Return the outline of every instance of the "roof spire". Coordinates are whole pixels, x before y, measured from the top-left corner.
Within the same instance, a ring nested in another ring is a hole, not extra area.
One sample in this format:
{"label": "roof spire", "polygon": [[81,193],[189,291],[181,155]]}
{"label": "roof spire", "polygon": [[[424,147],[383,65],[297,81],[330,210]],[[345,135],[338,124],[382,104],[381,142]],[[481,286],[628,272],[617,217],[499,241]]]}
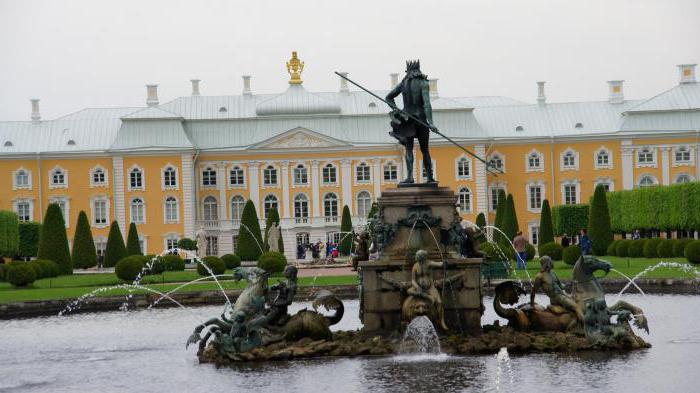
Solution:
{"label": "roof spire", "polygon": [[301,74],[303,71],[304,66],[304,62],[299,60],[297,56],[297,52],[293,50],[292,54],[292,58],[286,63],[287,70],[291,77],[288,84],[301,84],[304,82],[301,78]]}

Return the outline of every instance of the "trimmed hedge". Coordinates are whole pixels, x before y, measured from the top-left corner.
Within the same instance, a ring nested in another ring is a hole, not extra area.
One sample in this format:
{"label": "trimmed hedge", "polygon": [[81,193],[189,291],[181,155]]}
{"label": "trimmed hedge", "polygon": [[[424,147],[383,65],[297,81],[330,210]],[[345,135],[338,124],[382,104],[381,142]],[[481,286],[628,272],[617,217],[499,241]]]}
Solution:
{"label": "trimmed hedge", "polygon": [[166,267],[162,257],[156,257],[153,255],[146,255],[145,257],[146,265],[150,264],[149,272],[147,273],[154,275],[158,275],[163,273],[166,271]]}
{"label": "trimmed hedge", "polygon": [[128,235],[127,233],[126,251],[128,256],[135,255],[143,255],[143,251],[145,251],[141,249],[138,232],[136,224],[132,222],[129,226]]}
{"label": "trimmed hedge", "polygon": [[554,242],[554,230],[551,209],[548,200],[544,199],[542,203],[539,232],[539,243],[544,244]]}
{"label": "trimmed hedge", "polygon": [[[539,246],[539,253],[540,257],[544,256],[548,256],[553,260],[557,261],[558,260],[562,260],[562,256],[564,248],[559,244],[555,242],[551,242],[549,243],[543,244]],[[571,248],[570,246],[566,248]]]}
{"label": "trimmed hedge", "polygon": [[582,228],[587,228],[588,224],[589,208],[588,204],[578,204],[574,205],[560,205],[553,207],[552,212],[555,232],[559,237],[565,233],[571,236],[579,233]]}
{"label": "trimmed hedge", "polygon": [[477,216],[475,223],[476,226],[481,229],[487,225],[485,216],[483,212],[480,212]]}
{"label": "trimmed hedge", "polygon": [[245,205],[242,213],[241,222],[241,226],[238,237],[238,242],[235,249],[243,261],[256,261],[262,253],[260,248],[263,244],[259,222],[256,210],[252,200],[248,200]]}
{"label": "trimmed hedge", "polygon": [[7,268],[6,276],[6,280],[11,284],[16,287],[24,287],[29,285],[33,283],[37,278],[37,274],[35,269],[28,263],[22,263],[16,263],[10,264]]}
{"label": "trimmed hedge", "polygon": [[161,257],[160,258],[166,271],[184,271],[186,263],[180,256],[176,255],[166,255]]}
{"label": "trimmed hedge", "polygon": [[598,185],[595,189],[590,205],[589,218],[587,226],[588,230],[588,234],[592,243],[592,251],[594,255],[605,255],[608,247],[614,238],[611,229],[610,217],[607,202],[605,189],[602,185]]}
{"label": "trimmed hedge", "polygon": [[226,267],[226,269],[232,269],[240,266],[241,264],[241,259],[238,255],[232,254],[226,254],[221,257],[221,258],[224,263]]}
{"label": "trimmed hedge", "polygon": [[506,201],[506,208],[501,228],[508,238],[508,242],[512,242],[516,236],[519,229],[516,209],[515,211],[514,200],[512,194],[508,194]]}
{"label": "trimmed hedge", "polygon": [[[0,257],[3,256],[11,257],[17,254],[19,250],[20,241],[18,217],[13,211],[0,211]],[[65,233],[65,226],[64,231]]]}
{"label": "trimmed hedge", "polygon": [[79,212],[76,229],[74,236],[72,256],[74,267],[84,269],[96,266],[97,264],[97,259],[96,250],[88,219],[86,214],[83,210]]}
{"label": "trimmed hedge", "polygon": [[568,247],[563,249],[563,260],[566,264],[571,265],[573,266],[577,261],[581,255],[581,252],[579,247]]}
{"label": "trimmed hedge", "polygon": [[[499,189],[498,194],[497,201],[497,205],[494,224],[495,227],[503,231],[503,223],[504,219],[507,209],[507,197],[503,189]],[[498,241],[503,237],[499,231],[495,231],[493,237],[494,241]],[[507,239],[510,241],[511,239]]]}
{"label": "trimmed hedge", "polygon": [[216,275],[224,274],[226,267],[223,261],[219,257],[213,256],[208,256],[201,259],[201,263],[197,263],[197,271],[200,276],[209,276],[210,274],[204,265],[210,268],[213,274]]}
{"label": "trimmed hedge", "polygon": [[616,250],[615,252],[618,242],[619,244],[620,240],[613,240],[608,246],[606,250],[606,254],[604,255],[611,256],[615,256],[616,254]]}
{"label": "trimmed hedge", "polygon": [[42,260],[39,259],[31,261],[31,263],[41,267],[42,273],[42,278],[53,278],[59,276],[60,272],[59,266],[55,262],[48,260]]}
{"label": "trimmed hedge", "polygon": [[195,240],[188,238],[183,238],[178,241],[178,248],[190,251],[194,251],[197,250],[197,244]]}
{"label": "trimmed hedge", "polygon": [[140,255],[134,255],[123,258],[117,263],[115,269],[115,275],[122,280],[129,282],[133,282],[137,277],[141,273],[145,266],[145,257]]}
{"label": "trimmed hedge", "polygon": [[633,241],[634,240],[628,239],[622,239],[616,244],[615,251],[615,255],[619,257],[628,257],[629,255],[629,248]]}
{"label": "trimmed hedge", "polygon": [[258,260],[257,267],[263,269],[269,273],[274,273],[283,272],[287,264],[287,259],[284,254],[277,252],[267,252],[262,254]]}
{"label": "trimmed hedge", "polygon": [[128,256],[127,254],[120,228],[116,220],[111,223],[111,224],[106,247],[105,251],[104,262],[104,267],[113,267],[121,260]]}
{"label": "trimmed hedge", "polygon": [[38,259],[47,259],[56,262],[59,266],[61,275],[68,275],[73,273],[73,266],[69,249],[65,224],[62,211],[58,204],[52,203],[48,206],[43,223],[37,255]]}
{"label": "trimmed hedge", "polygon": [[673,247],[676,241],[675,239],[664,239],[659,242],[657,246],[656,253],[657,257],[662,258],[668,258],[673,257]]}
{"label": "trimmed hedge", "polygon": [[687,260],[691,263],[696,264],[700,264],[700,240],[694,240],[686,245],[685,250],[685,256]]}
{"label": "trimmed hedge", "polygon": [[649,258],[655,258],[658,256],[657,253],[657,248],[659,244],[663,241],[663,239],[655,238],[650,238],[652,239],[647,239],[647,240],[644,245],[643,251],[644,257]]}
{"label": "trimmed hedge", "polygon": [[[345,256],[350,255],[352,243],[353,236],[347,234],[353,231],[352,221],[350,211],[347,205],[344,205],[342,213],[340,230],[341,232],[341,238],[340,243],[338,246],[338,250],[340,254]],[[285,266],[286,264],[286,257],[285,259]]]}
{"label": "trimmed hedge", "polygon": [[645,242],[646,244],[647,239],[639,239],[637,240],[632,240],[628,248],[628,255],[626,256],[633,258],[639,258],[644,256],[644,251],[643,253]]}
{"label": "trimmed hedge", "polygon": [[4,263],[0,263],[0,282],[2,282],[6,281],[6,275],[8,268],[9,265]]}
{"label": "trimmed hedge", "polygon": [[37,256],[39,241],[41,230],[41,224],[36,222],[21,222],[18,227],[19,233],[19,246],[18,255],[22,257],[33,257]]}
{"label": "trimmed hedge", "polygon": [[694,240],[689,238],[686,238],[682,239],[677,239],[675,243],[674,244],[673,249],[674,257],[685,257],[685,247]]}

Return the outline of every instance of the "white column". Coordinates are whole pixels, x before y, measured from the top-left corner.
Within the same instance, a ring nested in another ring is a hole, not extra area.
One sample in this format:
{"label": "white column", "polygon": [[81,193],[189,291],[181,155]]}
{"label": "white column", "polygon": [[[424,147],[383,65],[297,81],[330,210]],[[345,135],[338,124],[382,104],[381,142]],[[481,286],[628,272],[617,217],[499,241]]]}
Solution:
{"label": "white column", "polygon": [[255,206],[257,212],[259,218],[262,212],[260,206],[260,194],[259,173],[260,163],[256,161],[251,161],[248,165],[248,175],[249,197]]}
{"label": "white column", "polygon": [[372,176],[374,195],[374,201],[380,196],[381,192],[382,169],[381,164],[381,159],[377,158],[372,160],[372,167],[373,171]]}
{"label": "white column", "polygon": [[662,185],[670,185],[670,170],[669,153],[670,147],[660,147],[661,155],[662,177]]}
{"label": "white column", "polygon": [[219,198],[218,215],[220,223],[227,220],[228,203],[226,193],[226,177],[225,173],[226,169],[226,166],[224,162],[216,162],[217,174],[216,180],[217,182],[217,188],[219,192]]}
{"label": "white column", "polygon": [[289,161],[282,161],[281,164],[282,195],[282,205],[281,218],[291,218],[290,207],[290,196],[289,173]]}
{"label": "white column", "polygon": [[[352,181],[352,172],[351,168],[352,160],[348,159],[342,159],[341,162],[341,172],[340,176],[341,184],[342,200],[343,206],[347,205],[350,211],[351,215],[353,214]],[[340,211],[342,213],[342,205]]]}
{"label": "white column", "polygon": [[191,153],[183,153],[181,156],[181,169],[180,173],[182,181],[183,220],[184,224],[184,236],[193,240],[195,231],[195,217],[194,192],[193,185],[194,181],[193,178],[194,174],[193,169],[193,161]]}
{"label": "white column", "polygon": [[633,165],[634,153],[634,149],[630,140],[624,140],[621,144],[622,168],[623,189],[630,190],[634,188],[634,172]]}
{"label": "white column", "polygon": [[312,223],[316,218],[321,216],[320,211],[320,183],[319,162],[315,160],[311,162],[311,170],[312,192]]}
{"label": "white column", "polygon": [[[475,160],[475,171],[476,193],[476,213],[483,213],[488,218],[488,194],[487,175],[486,166],[481,160]],[[474,150],[475,154],[481,159],[486,160],[486,150],[485,145],[481,144],[475,145]]]}
{"label": "white column", "polygon": [[126,235],[126,221],[125,200],[124,165],[122,156],[115,156],[112,158],[113,164],[113,175],[114,197],[114,216],[119,226],[122,233]]}

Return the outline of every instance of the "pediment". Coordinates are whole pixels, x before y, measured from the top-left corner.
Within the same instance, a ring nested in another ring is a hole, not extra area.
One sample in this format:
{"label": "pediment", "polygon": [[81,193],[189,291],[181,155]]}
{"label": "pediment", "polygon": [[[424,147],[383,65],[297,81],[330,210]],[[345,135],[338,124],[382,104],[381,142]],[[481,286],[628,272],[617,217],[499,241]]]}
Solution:
{"label": "pediment", "polygon": [[262,149],[309,149],[326,148],[345,147],[350,145],[348,143],[319,133],[302,127],[298,127],[251,146],[248,148],[253,150]]}

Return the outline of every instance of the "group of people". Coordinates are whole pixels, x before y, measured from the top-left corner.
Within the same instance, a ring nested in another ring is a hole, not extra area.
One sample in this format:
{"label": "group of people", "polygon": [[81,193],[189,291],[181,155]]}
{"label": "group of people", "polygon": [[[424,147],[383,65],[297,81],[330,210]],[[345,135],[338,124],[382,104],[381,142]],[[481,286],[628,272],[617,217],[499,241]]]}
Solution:
{"label": "group of people", "polygon": [[339,251],[338,244],[334,242],[327,242],[325,243],[319,240],[314,243],[299,243],[297,246],[297,259],[301,260],[306,259],[307,251],[311,251],[313,261],[314,260],[318,260],[322,258],[329,259],[333,259],[339,257]]}
{"label": "group of people", "polygon": [[[528,241],[521,231],[519,231],[512,242],[517,254],[517,269],[522,270],[527,268],[527,262],[528,258],[527,249]],[[580,230],[579,241],[579,246],[581,250],[581,255],[592,255],[592,242],[589,237],[585,228]],[[565,232],[561,239],[561,245],[565,248],[570,246],[572,241],[575,243],[575,237],[569,238]]]}

